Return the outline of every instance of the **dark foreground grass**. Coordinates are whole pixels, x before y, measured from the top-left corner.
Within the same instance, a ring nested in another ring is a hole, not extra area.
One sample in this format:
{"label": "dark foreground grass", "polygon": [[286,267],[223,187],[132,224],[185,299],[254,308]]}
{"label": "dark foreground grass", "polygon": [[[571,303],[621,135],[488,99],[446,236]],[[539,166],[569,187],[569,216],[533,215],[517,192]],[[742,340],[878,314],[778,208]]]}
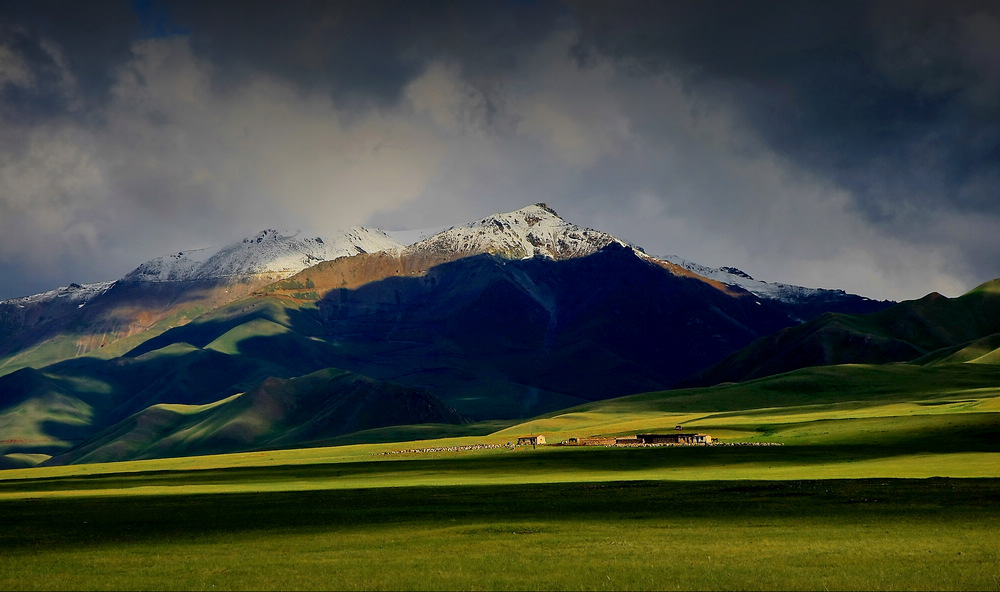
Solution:
{"label": "dark foreground grass", "polygon": [[382,488],[260,493],[17,499],[0,501],[0,589],[825,589],[1000,589],[1000,479],[875,480],[628,482]]}

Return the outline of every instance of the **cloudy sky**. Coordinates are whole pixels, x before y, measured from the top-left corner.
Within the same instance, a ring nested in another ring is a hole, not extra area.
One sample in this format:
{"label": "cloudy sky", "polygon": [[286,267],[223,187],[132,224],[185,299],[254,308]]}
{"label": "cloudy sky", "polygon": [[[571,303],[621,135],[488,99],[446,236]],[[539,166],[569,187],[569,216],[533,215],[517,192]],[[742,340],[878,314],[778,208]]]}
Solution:
{"label": "cloudy sky", "polygon": [[550,2],[544,1],[420,2],[174,2],[161,0],[66,2],[0,0],[0,299],[68,285],[118,278],[145,259],[175,251],[229,242],[271,226],[323,235],[358,224],[393,229],[451,225],[543,200],[571,222],[605,230],[659,255],[675,254],[709,266],[734,265],[763,280],[838,288],[878,298],[908,299],[936,290],[953,297],[1000,272],[1000,2]]}

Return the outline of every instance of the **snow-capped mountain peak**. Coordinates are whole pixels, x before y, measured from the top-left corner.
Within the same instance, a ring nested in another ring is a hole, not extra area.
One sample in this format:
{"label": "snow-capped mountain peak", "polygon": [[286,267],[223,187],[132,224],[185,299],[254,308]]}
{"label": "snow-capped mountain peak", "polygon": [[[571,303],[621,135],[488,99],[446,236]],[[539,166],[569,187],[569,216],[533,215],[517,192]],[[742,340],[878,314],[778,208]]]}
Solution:
{"label": "snow-capped mountain peak", "polygon": [[445,252],[463,255],[487,253],[510,259],[518,259],[542,256],[554,259],[564,259],[584,256],[594,253],[611,243],[626,244],[612,235],[570,223],[560,217],[543,202],[505,213],[496,213],[471,223],[450,228],[407,247],[406,253]]}
{"label": "snow-capped mountain peak", "polygon": [[399,250],[403,246],[381,231],[360,227],[354,227],[339,233],[334,238],[310,237],[274,229],[266,229],[227,246],[182,251],[147,261],[125,276],[122,281],[157,282],[256,277],[266,279],[281,279],[323,261],[362,253]]}

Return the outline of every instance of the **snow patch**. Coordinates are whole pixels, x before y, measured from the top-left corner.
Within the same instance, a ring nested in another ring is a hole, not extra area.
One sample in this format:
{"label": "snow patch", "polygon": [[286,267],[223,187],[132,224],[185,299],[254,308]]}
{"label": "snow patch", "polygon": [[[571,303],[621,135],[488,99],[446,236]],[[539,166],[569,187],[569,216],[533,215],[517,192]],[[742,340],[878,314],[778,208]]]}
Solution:
{"label": "snow patch", "polygon": [[81,308],[94,298],[104,293],[113,286],[115,282],[100,282],[80,285],[75,283],[38,294],[1,301],[0,304],[11,304],[22,308],[28,305],[44,304],[58,302],[72,303]]}
{"label": "snow patch", "polygon": [[354,227],[331,238],[313,237],[271,229],[264,230],[237,243],[219,247],[182,251],[154,259],[142,264],[124,277],[122,281],[145,282],[183,281],[243,277],[266,277],[281,279],[320,262],[365,253],[401,250],[403,246],[381,231],[360,227]]}
{"label": "snow patch", "polygon": [[704,277],[730,285],[735,285],[762,298],[793,304],[800,303],[821,296],[845,296],[846,292],[842,290],[834,290],[818,288],[813,288],[777,283],[771,283],[755,279],[748,274],[734,267],[710,268],[684,259],[675,255],[658,257],[658,259],[677,265]]}

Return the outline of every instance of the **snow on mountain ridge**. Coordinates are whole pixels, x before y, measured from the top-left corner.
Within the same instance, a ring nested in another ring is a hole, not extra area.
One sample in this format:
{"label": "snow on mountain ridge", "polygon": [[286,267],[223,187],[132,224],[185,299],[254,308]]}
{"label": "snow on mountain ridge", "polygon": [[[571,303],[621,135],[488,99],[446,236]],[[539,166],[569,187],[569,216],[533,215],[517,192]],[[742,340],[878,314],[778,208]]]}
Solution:
{"label": "snow on mountain ridge", "polygon": [[58,300],[77,304],[80,308],[97,296],[107,291],[116,282],[100,282],[80,285],[75,283],[52,290],[33,295],[21,297],[0,301],[0,304],[8,304],[17,306],[22,308],[27,305],[52,302]]}
{"label": "snow on mountain ridge", "polygon": [[340,233],[331,241],[318,237],[304,237],[297,233],[267,229],[245,238],[240,242],[220,247],[184,251],[147,261],[125,276],[121,281],[140,282],[182,281],[244,277],[283,278],[323,261],[363,253],[400,250],[403,246],[382,232],[362,227],[355,227]]}
{"label": "snow on mountain ridge", "polygon": [[609,234],[570,223],[560,217],[543,202],[506,213],[496,213],[471,223],[450,228],[409,246],[403,251],[409,255],[428,251],[467,254],[487,253],[511,259],[519,259],[543,256],[555,259],[565,259],[585,256],[596,252],[612,243],[629,246],[624,242]]}
{"label": "snow on mountain ridge", "polygon": [[[160,282],[254,277],[264,279],[282,279],[320,262],[364,253],[387,252],[410,255],[433,254],[437,260],[442,253],[452,258],[486,253],[510,259],[519,259],[540,256],[558,260],[591,255],[612,243],[633,248],[639,257],[673,264],[705,278],[744,289],[759,297],[794,304],[818,297],[844,295],[844,291],[805,287],[760,281],[733,267],[710,268],[676,256],[654,257],[645,254],[642,249],[604,232],[579,226],[566,221],[543,202],[509,212],[492,214],[474,222],[448,228],[432,234],[433,229],[395,231],[391,234],[375,229],[357,227],[338,233],[333,240],[268,229],[226,246],[187,250],[147,261],[119,280],[125,282]],[[4,301],[10,303],[27,304],[56,298],[73,300],[81,305],[107,290],[114,281],[80,286],[76,284],[36,295]],[[406,247],[399,242],[422,238]]]}
{"label": "snow on mountain ridge", "polygon": [[799,303],[823,294],[834,295],[847,295],[843,290],[835,290],[820,288],[811,288],[786,284],[767,282],[755,279],[745,272],[734,267],[710,268],[684,259],[675,255],[656,258],[672,263],[707,278],[731,285],[735,285],[748,291],[759,297],[792,304]]}

